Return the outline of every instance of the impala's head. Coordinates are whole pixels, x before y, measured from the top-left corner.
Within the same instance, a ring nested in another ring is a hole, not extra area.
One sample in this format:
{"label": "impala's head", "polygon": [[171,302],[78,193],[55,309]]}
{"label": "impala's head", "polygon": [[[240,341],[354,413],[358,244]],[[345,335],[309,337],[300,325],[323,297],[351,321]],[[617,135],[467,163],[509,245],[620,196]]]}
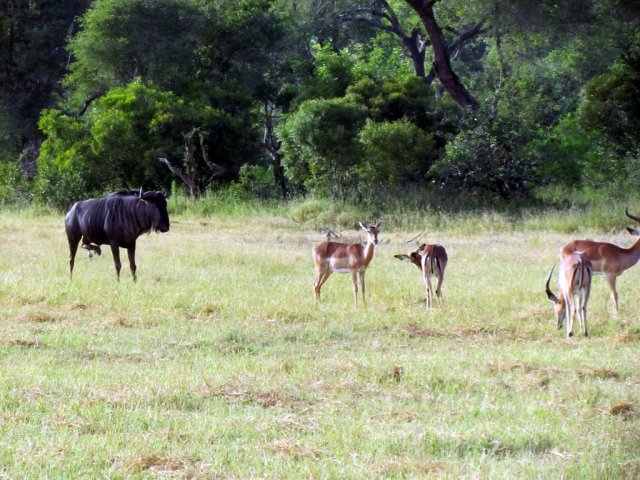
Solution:
{"label": "impala's head", "polygon": [[422,257],[420,252],[426,248],[426,244],[421,244],[418,249],[408,254],[398,254],[393,256],[400,260],[408,260],[413,264],[420,270],[422,270]]}
{"label": "impala's head", "polygon": [[552,268],[548,276],[546,283],[546,293],[549,300],[553,302],[557,321],[557,328],[561,330],[566,314],[566,307],[564,297],[558,298],[551,290],[549,286],[550,281],[554,268]]}
{"label": "impala's head", "polygon": [[378,235],[380,228],[381,223],[379,221],[374,225],[368,225],[362,222],[359,222],[359,226],[365,231],[367,232],[368,236],[368,242],[375,245],[379,244]]}
{"label": "impala's head", "polygon": [[[625,214],[631,219],[639,223],[640,223],[640,217],[635,216],[630,214],[628,211],[628,206],[625,210]],[[640,236],[640,231],[634,228],[627,227],[628,232],[632,235],[635,236]]]}

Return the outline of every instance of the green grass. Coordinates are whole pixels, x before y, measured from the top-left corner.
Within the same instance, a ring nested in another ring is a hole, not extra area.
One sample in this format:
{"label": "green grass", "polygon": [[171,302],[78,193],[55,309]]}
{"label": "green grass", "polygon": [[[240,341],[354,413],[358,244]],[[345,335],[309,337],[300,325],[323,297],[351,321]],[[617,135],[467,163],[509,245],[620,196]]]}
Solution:
{"label": "green grass", "polygon": [[[554,218],[566,226],[562,211],[546,217],[532,213],[516,218],[492,213],[431,219],[383,217],[382,244],[367,271],[368,308],[353,308],[350,275],[333,275],[324,286],[322,304],[313,305],[311,246],[324,238],[312,219],[292,220],[293,205],[202,216],[186,211],[172,217],[171,232],[140,237],[138,248],[138,280],[134,285],[127,268],[117,284],[109,252],[89,260],[80,252],[73,281],[69,283],[66,239],[61,216],[0,212],[0,478],[458,478],[637,478],[640,474],[640,332],[638,287],[640,267],[632,268],[619,279],[621,314],[614,316],[603,278],[595,277],[588,318],[591,337],[567,340],[555,328],[551,306],[544,293],[544,282],[562,244],[577,235],[630,244],[630,236],[609,226],[570,234],[553,231]],[[450,261],[444,286],[445,304],[428,311],[423,301],[424,290],[416,268],[392,257],[413,247],[402,243],[427,226],[432,227],[425,239],[446,245]],[[364,234],[342,228],[346,238],[364,240]]]}

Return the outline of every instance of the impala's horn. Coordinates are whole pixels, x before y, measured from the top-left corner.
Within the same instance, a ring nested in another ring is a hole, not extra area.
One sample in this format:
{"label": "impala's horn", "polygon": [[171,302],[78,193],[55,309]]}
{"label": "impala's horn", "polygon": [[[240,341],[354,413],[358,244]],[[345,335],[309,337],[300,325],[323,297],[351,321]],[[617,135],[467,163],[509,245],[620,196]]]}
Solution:
{"label": "impala's horn", "polygon": [[424,231],[413,238],[403,243],[407,244],[412,243],[415,241],[417,241],[418,245],[420,243],[419,240],[427,231],[428,230],[428,226]]}
{"label": "impala's horn", "polygon": [[557,303],[558,299],[555,294],[551,291],[549,285],[552,274],[555,266],[554,266],[549,273],[548,277],[546,281],[546,286],[545,290],[548,297],[552,302]]}
{"label": "impala's horn", "polygon": [[331,229],[327,227],[326,226],[323,230],[326,236],[327,240],[328,241],[332,239],[333,238],[339,238],[339,235],[337,234]]}
{"label": "impala's horn", "polygon": [[631,215],[628,211],[628,206],[625,210],[625,213],[628,217],[637,222],[640,223],[640,217],[638,217]]}

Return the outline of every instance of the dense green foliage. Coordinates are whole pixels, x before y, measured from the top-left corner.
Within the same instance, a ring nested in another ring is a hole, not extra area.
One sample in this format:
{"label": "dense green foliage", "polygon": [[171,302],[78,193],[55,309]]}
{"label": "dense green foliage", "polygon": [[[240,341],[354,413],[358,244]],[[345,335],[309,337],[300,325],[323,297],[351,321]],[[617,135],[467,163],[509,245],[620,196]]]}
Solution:
{"label": "dense green foliage", "polygon": [[[58,5],[47,2],[11,2],[0,7],[0,172],[0,203],[36,200],[61,207],[80,197],[131,186],[167,187],[174,179],[194,196],[229,185],[235,194],[265,198],[299,194],[368,202],[411,190],[431,203],[462,197],[477,205],[545,199],[545,192],[557,192],[546,200],[569,201],[578,192],[617,195],[631,193],[638,179],[640,116],[640,7],[626,0],[538,2],[514,0],[437,2],[432,6],[445,49],[436,49],[438,39],[412,1],[292,2],[284,0],[79,0]],[[456,96],[457,86],[464,90],[466,101]],[[450,73],[442,62],[443,54],[450,60]]]}

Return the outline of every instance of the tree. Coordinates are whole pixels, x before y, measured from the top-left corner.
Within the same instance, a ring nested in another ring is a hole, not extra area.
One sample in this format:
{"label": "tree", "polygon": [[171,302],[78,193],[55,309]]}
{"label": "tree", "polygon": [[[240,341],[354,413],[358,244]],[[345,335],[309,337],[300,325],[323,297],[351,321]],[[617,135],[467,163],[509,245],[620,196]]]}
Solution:
{"label": "tree", "polygon": [[41,198],[47,198],[59,205],[65,205],[75,198],[102,193],[107,190],[137,187],[144,185],[168,183],[170,173],[158,160],[159,156],[170,159],[181,158],[188,168],[194,194],[199,194],[212,180],[212,176],[221,174],[222,167],[215,166],[208,155],[212,151],[224,166],[234,161],[227,158],[235,152],[231,143],[220,141],[228,137],[242,139],[241,125],[232,117],[219,110],[185,101],[174,94],[146,84],[139,79],[124,87],[112,89],[93,103],[91,108],[81,119],[56,110],[47,111],[39,123],[46,137],[40,153],[37,194]]}
{"label": "tree", "polygon": [[196,73],[194,51],[198,43],[198,37],[206,22],[205,14],[190,1],[178,0],[96,0],[81,20],[81,31],[69,41],[68,47],[73,57],[69,73],[63,82],[70,93],[71,104],[78,108],[88,99],[95,98],[107,92],[110,88],[126,85],[138,76],[165,89],[179,91],[186,88]]}
{"label": "tree", "polygon": [[321,99],[305,101],[296,112],[290,115],[286,122],[279,128],[278,134],[282,144],[285,170],[289,179],[297,186],[322,194],[328,194],[333,198],[345,200],[352,195],[356,187],[353,181],[355,171],[362,157],[361,146],[357,140],[359,132],[366,120],[366,109],[362,106],[355,104],[347,98],[325,100]]}
{"label": "tree", "polygon": [[52,106],[54,96],[61,91],[59,82],[69,62],[69,57],[64,44],[77,28],[75,17],[85,11],[90,0],[72,0],[61,2],[35,2],[24,0],[0,1],[0,109],[11,121],[6,123],[0,117],[0,144],[2,151],[0,158],[15,159],[19,152],[23,152],[21,167],[29,176],[35,175],[34,162],[39,147],[40,137],[36,125],[41,109]]}
{"label": "tree", "polygon": [[[427,39],[421,29],[414,25],[409,32],[404,26],[400,15],[388,0],[377,0],[366,6],[358,6],[349,8],[339,16],[343,21],[362,22],[367,24],[376,29],[387,32],[399,38],[411,59],[415,74],[429,86],[438,75],[436,68],[438,64],[434,61],[428,72],[425,64],[427,48],[432,46],[437,59],[444,55],[445,67],[451,68],[448,58],[455,58],[466,42],[471,40],[486,32],[485,24],[489,15],[485,15],[476,22],[459,30],[448,27],[457,35],[450,41],[445,41],[444,37],[431,12],[429,22],[425,24],[430,37],[432,36],[437,40],[435,45],[432,38]],[[447,43],[446,51],[442,51],[443,43]],[[415,9],[411,2],[406,2]]]}

